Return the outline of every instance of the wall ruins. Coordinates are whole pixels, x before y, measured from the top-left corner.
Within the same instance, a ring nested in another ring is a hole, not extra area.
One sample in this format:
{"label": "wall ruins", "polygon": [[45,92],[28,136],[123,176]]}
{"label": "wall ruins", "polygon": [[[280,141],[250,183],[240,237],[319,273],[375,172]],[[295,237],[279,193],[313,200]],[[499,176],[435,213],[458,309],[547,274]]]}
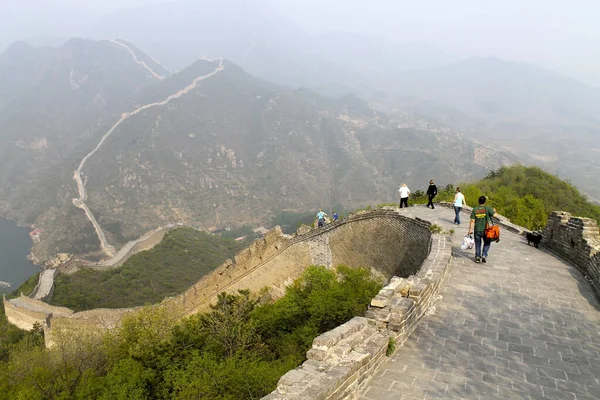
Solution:
{"label": "wall ruins", "polygon": [[569,213],[557,211],[552,213],[544,230],[541,244],[558,255],[569,260],[580,270],[599,298],[600,298],[600,232],[596,221],[589,218],[572,217]]}

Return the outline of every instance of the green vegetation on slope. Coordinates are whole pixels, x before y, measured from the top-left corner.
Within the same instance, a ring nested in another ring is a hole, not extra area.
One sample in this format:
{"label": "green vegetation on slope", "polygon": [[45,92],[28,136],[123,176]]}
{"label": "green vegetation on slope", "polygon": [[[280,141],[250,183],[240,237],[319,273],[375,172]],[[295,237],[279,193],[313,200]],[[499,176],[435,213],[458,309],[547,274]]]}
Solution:
{"label": "green vegetation on slope", "polygon": [[[543,228],[546,224],[548,215],[554,211],[567,211],[577,216],[592,218],[600,222],[600,206],[592,204],[571,184],[537,167],[527,167],[519,165],[504,167],[489,173],[484,179],[474,183],[461,184],[460,186],[469,206],[477,206],[479,196],[484,195],[488,197],[488,204],[496,209],[498,213],[507,217],[515,224],[534,230]],[[453,201],[455,190],[455,186],[450,185],[439,189],[436,201]],[[427,197],[423,191],[418,191],[410,198],[413,204],[427,204]]]}
{"label": "green vegetation on slope", "polygon": [[[23,340],[28,340],[36,336],[41,334],[40,330],[36,328],[33,332],[25,332],[8,322],[5,313],[3,305],[0,309],[0,361],[5,361],[7,360],[10,348]],[[18,288],[7,296],[7,298],[14,298],[19,297],[20,293],[30,294],[38,283],[40,273],[36,273],[29,278]]]}
{"label": "green vegetation on slope", "polygon": [[71,275],[60,274],[57,278],[52,304],[68,307],[77,311],[96,308],[117,308],[138,306],[150,303],[157,303],[166,297],[176,295],[184,291],[227,259],[232,257],[247,245],[247,242],[237,242],[233,240],[212,235],[189,228],[179,228],[167,233],[162,242],[152,249],[134,255],[121,267],[113,270],[101,272],[87,269],[81,270]]}
{"label": "green vegetation on slope", "polygon": [[14,298],[19,297],[22,292],[25,295],[30,295],[38,284],[39,278],[41,271],[31,276],[15,290],[6,296],[9,298]]}
{"label": "green vegetation on slope", "polygon": [[85,336],[57,338],[57,346],[44,350],[34,343],[13,349],[9,362],[0,366],[0,393],[10,399],[199,399],[232,400],[258,399],[272,391],[281,376],[304,361],[307,350],[316,336],[364,313],[370,300],[382,286],[372,279],[368,270],[340,266],[335,272],[322,267],[310,267],[288,289],[284,297],[274,302],[265,291],[257,295],[241,290],[238,295],[221,294],[210,313],[197,314],[177,323],[163,310],[147,309],[125,321],[121,328],[102,337]]}

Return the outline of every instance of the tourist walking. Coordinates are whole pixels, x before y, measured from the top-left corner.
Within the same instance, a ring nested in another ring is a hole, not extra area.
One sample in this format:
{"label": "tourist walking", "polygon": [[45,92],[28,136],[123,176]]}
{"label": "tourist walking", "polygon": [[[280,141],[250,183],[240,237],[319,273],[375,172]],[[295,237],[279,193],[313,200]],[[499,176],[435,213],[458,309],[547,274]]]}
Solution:
{"label": "tourist walking", "polygon": [[[486,238],[485,234],[485,230],[488,224],[492,221],[492,217],[498,217],[498,215],[494,209],[485,205],[487,200],[485,196],[480,196],[478,201],[479,205],[472,210],[470,223],[468,233],[468,235],[474,234],[476,254],[475,255],[475,262],[477,263],[481,262],[486,263],[486,261],[491,243],[491,239]],[[482,247],[482,241],[483,243],[483,250]]]}
{"label": "tourist walking", "polygon": [[457,187],[453,205],[454,206],[455,216],[454,223],[458,225],[460,225],[460,213],[463,207],[466,203],[466,201],[465,197],[461,192],[461,191],[460,187]]}
{"label": "tourist walking", "polygon": [[406,184],[402,184],[402,185],[399,190],[400,203],[399,207],[403,209],[403,206],[408,207],[408,199],[410,195],[410,191]]}
{"label": "tourist walking", "polygon": [[325,222],[325,217],[328,215],[321,210],[323,209],[319,209],[319,211],[317,214],[318,226],[319,228],[324,226]]}
{"label": "tourist walking", "polygon": [[427,207],[431,206],[432,209],[434,209],[433,199],[437,196],[437,188],[433,180],[430,180],[428,190],[427,189],[428,202]]}

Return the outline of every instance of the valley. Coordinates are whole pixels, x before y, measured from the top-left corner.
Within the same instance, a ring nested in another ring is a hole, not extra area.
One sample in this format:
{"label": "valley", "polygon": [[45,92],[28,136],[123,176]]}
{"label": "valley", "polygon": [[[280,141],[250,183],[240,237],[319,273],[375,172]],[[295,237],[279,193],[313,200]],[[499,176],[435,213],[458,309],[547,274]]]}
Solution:
{"label": "valley", "polygon": [[[435,67],[422,66],[421,72],[399,70],[395,96],[367,88],[380,85],[372,80],[357,91],[363,95],[326,96],[314,90],[280,85],[257,78],[227,59],[202,59],[175,73],[129,41],[120,39],[96,41],[73,39],[60,48],[38,49],[19,45],[0,56],[0,68],[8,71],[34,57],[40,60],[38,76],[27,84],[20,78],[11,83],[20,87],[0,110],[0,139],[5,145],[0,160],[7,167],[0,175],[0,215],[44,229],[33,247],[33,255],[41,264],[59,253],[77,254],[92,265],[111,267],[120,263],[123,257],[153,232],[176,223],[209,231],[246,226],[267,226],[275,214],[283,210],[302,212],[338,205],[347,209],[395,201],[398,184],[406,183],[414,190],[424,190],[432,177],[442,186],[479,179],[495,168],[516,163],[536,164],[565,177],[571,177],[592,199],[596,198],[595,186],[588,184],[599,168],[594,144],[597,121],[585,118],[592,106],[577,103],[572,81],[545,74],[538,80],[531,78],[540,71],[491,59],[455,62],[437,53]],[[515,85],[527,86],[535,93],[555,80],[563,83],[555,92],[548,91],[548,101],[541,102],[533,94],[515,102]],[[260,36],[256,36],[244,51],[244,58],[260,55]],[[547,119],[548,111],[562,105],[566,113]],[[591,105],[596,101],[596,92],[582,87]],[[490,92],[500,93],[494,106],[488,101]],[[344,75],[330,81],[344,86]],[[569,94],[561,104],[553,99]],[[530,138],[514,145],[524,134]],[[19,104],[30,104],[27,113]],[[501,89],[502,81],[513,82]],[[474,82],[463,82],[466,74]],[[40,93],[32,103],[32,93]],[[586,130],[585,136],[573,133]],[[436,80],[427,79],[434,72]]]}
{"label": "valley", "polygon": [[[210,77],[223,70],[223,60],[220,60],[216,69],[208,74],[198,77],[189,85],[175,93],[170,95],[164,100],[160,102],[148,104],[141,107],[132,112],[123,113],[121,118],[101,139],[97,146],[89,153],[84,157],[74,175],[74,179],[77,184],[79,198],[73,200],[73,204],[77,207],[83,209],[90,221],[92,223],[100,241],[101,249],[110,257],[116,257],[115,247],[109,244],[104,233],[102,228],[97,221],[90,210],[84,202],[87,198],[85,186],[82,176],[82,171],[87,160],[95,154],[106,140],[118,127],[122,123],[127,119],[149,108],[167,105],[171,101],[180,97],[186,94],[197,86],[199,82]],[[130,51],[136,62],[142,66],[158,79],[163,79],[164,77],[158,75],[148,67],[145,63],[138,61],[134,53],[127,46],[121,45]],[[109,259],[106,264],[111,265],[115,263]],[[130,248],[136,243],[131,241]]]}
{"label": "valley", "polygon": [[[67,84],[63,99],[94,104],[93,111],[81,109],[77,117],[88,124],[82,132],[72,128],[72,135],[41,136],[45,130],[35,124],[26,131],[5,122],[3,140],[10,147],[12,138],[25,131],[34,140],[45,140],[46,147],[24,148],[1,155],[10,173],[0,181],[0,210],[6,216],[44,228],[32,252],[41,263],[60,253],[77,254],[92,264],[110,266],[151,231],[177,223],[210,231],[231,227],[266,225],[279,210],[303,211],[340,204],[347,208],[393,201],[398,182],[404,181],[416,189],[432,178],[448,183],[482,177],[487,170],[516,162],[517,158],[470,141],[456,131],[385,114],[354,95],[330,99],[310,90],[280,86],[255,78],[228,60],[200,60],[174,75],[129,42],[119,41],[70,41],[63,50],[72,53],[67,60],[58,56],[61,74],[51,82]],[[114,86],[116,101],[108,101],[107,88],[115,84],[104,69],[118,69],[130,76],[128,92],[122,92],[122,85]],[[1,110],[9,122],[22,112],[13,107],[17,99]],[[46,124],[57,129],[65,120],[57,113],[49,115]],[[36,108],[56,104],[55,95],[38,98]],[[14,157],[26,157],[31,166],[12,164]],[[77,85],[64,79],[65,75],[80,77]],[[16,192],[7,189],[26,178]]]}

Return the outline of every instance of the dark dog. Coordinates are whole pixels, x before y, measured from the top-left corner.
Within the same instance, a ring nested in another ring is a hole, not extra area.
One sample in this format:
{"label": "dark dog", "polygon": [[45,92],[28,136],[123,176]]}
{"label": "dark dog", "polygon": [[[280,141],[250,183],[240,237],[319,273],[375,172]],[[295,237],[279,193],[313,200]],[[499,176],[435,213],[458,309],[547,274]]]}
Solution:
{"label": "dark dog", "polygon": [[542,239],[542,235],[536,232],[527,232],[526,236],[527,242],[528,240],[528,245],[532,243],[530,242],[533,242],[535,248],[539,248],[539,244]]}

